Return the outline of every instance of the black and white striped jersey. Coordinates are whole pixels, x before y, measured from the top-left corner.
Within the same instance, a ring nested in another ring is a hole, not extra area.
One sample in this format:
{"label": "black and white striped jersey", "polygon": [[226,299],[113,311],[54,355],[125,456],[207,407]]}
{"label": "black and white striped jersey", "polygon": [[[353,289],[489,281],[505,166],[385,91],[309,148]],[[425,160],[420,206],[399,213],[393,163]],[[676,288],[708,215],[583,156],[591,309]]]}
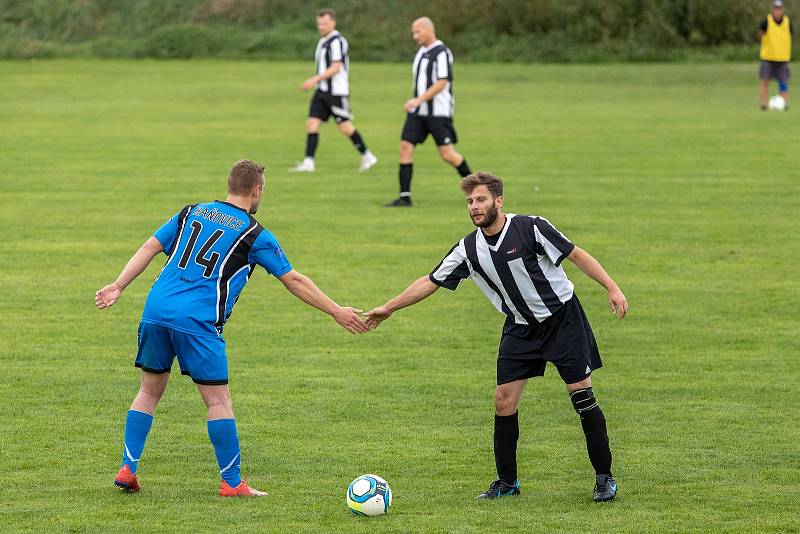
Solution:
{"label": "black and white striped jersey", "polygon": [[454,110],[454,98],[452,90],[453,71],[452,67],[453,57],[451,52],[442,41],[438,40],[427,47],[421,47],[417,53],[412,64],[413,82],[413,96],[417,97],[421,95],[437,81],[443,79],[448,81],[445,88],[434,96],[431,101],[422,103],[412,114],[421,116],[452,117]]}
{"label": "black and white striped jersey", "polygon": [[321,92],[331,94],[335,96],[349,96],[349,81],[348,77],[349,65],[349,47],[346,39],[337,31],[334,31],[319,40],[315,53],[316,69],[317,74],[321,74],[331,66],[334,62],[342,62],[342,68],[334,76],[329,79],[319,81],[317,87]]}
{"label": "black and white striped jersey", "polygon": [[506,314],[514,323],[525,325],[543,321],[557,311],[573,297],[573,285],[566,275],[560,263],[574,250],[574,245],[546,219],[536,216],[506,214],[506,222],[500,233],[487,238],[481,229],[477,229],[458,242],[429,276],[430,281],[446,289],[455,290],[463,278],[471,277],[481,290],[500,312]]}

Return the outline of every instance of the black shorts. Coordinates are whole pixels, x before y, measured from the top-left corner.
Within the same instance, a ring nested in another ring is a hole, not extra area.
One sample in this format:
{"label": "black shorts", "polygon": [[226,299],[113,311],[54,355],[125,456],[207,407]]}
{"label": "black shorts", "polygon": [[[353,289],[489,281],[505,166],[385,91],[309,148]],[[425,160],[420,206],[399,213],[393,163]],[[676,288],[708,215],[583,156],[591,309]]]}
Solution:
{"label": "black shorts", "polygon": [[453,144],[457,143],[457,136],[453,124],[452,118],[448,117],[430,117],[408,114],[402,130],[401,139],[415,145],[423,143],[430,133],[438,146]]}
{"label": "black shorts", "polygon": [[353,117],[349,105],[349,98],[346,96],[337,96],[322,92],[318,90],[313,95],[310,105],[309,117],[314,117],[326,122],[332,115],[337,123],[351,120]]}
{"label": "black shorts", "polygon": [[788,62],[784,62],[761,60],[759,70],[759,75],[760,79],[765,80],[773,79],[786,83],[790,78],[791,74]]}
{"label": "black shorts", "polygon": [[548,361],[555,365],[563,381],[567,384],[576,383],[590,376],[592,371],[603,367],[596,341],[586,316],[577,297],[573,296],[571,300],[567,302],[554,314],[541,323],[534,324],[529,326],[516,324],[510,320],[506,321],[500,342],[497,365],[497,385],[543,375]]}

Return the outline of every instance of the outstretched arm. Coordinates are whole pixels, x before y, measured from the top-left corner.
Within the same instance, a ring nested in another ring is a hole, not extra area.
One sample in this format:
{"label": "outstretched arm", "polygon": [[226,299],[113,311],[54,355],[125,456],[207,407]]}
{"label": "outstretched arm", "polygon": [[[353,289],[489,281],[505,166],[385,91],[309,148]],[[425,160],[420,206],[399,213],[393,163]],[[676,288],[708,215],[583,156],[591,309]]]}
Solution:
{"label": "outstretched arm", "polygon": [[439,286],[430,281],[427,275],[416,280],[406,289],[401,293],[387,302],[382,306],[377,307],[365,314],[371,326],[375,327],[384,320],[389,318],[395,311],[412,305],[428,297],[438,290]]}
{"label": "outstretched arm", "polygon": [[618,315],[620,319],[623,319],[628,310],[628,302],[618,286],[614,281],[607,273],[599,262],[588,253],[582,249],[576,246],[567,258],[589,277],[596,281],[608,291],[608,299],[611,310],[614,315]]}
{"label": "outstretched arm", "polygon": [[130,259],[119,275],[115,282],[108,285],[97,291],[95,299],[97,308],[102,309],[112,306],[118,299],[125,288],[137,277],[144,271],[155,256],[164,250],[162,244],[154,237],[150,237]]}
{"label": "outstretched arm", "polygon": [[303,302],[320,310],[329,315],[340,325],[352,333],[366,333],[369,329],[359,316],[360,311],[350,307],[341,307],[321,291],[310,278],[294,270],[292,270],[277,278],[283,283],[287,290]]}

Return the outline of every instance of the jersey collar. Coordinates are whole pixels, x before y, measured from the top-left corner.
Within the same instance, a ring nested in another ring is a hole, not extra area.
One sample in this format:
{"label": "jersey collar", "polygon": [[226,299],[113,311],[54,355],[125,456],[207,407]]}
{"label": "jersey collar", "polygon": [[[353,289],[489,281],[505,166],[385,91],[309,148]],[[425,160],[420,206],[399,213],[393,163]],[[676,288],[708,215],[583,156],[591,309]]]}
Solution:
{"label": "jersey collar", "polygon": [[224,201],[216,200],[213,202],[220,203],[221,203],[239,210],[249,215],[249,213],[244,209],[231,203]]}
{"label": "jersey collar", "polygon": [[326,42],[331,39],[341,34],[337,30],[333,30],[332,32],[325,36],[320,39],[321,41],[325,41]]}
{"label": "jersey collar", "polygon": [[443,45],[442,41],[437,39],[437,40],[427,47],[420,47],[426,52],[427,52],[439,45]]}
{"label": "jersey collar", "polygon": [[502,243],[507,231],[510,226],[511,219],[515,216],[515,214],[505,213],[506,221],[498,239],[494,246],[490,246],[486,241],[485,237],[481,228],[478,229],[478,236],[483,242],[491,251],[496,252]]}

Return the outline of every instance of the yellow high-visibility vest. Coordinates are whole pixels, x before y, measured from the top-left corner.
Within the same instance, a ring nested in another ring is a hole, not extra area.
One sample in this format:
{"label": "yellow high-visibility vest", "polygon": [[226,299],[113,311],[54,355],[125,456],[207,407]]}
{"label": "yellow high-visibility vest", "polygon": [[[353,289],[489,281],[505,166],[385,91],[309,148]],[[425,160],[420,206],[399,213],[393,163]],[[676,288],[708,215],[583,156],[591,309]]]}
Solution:
{"label": "yellow high-visibility vest", "polygon": [[768,27],[761,39],[760,54],[761,60],[787,62],[791,60],[791,36],[788,17],[784,15],[780,24],[776,23],[771,13],[767,17]]}

